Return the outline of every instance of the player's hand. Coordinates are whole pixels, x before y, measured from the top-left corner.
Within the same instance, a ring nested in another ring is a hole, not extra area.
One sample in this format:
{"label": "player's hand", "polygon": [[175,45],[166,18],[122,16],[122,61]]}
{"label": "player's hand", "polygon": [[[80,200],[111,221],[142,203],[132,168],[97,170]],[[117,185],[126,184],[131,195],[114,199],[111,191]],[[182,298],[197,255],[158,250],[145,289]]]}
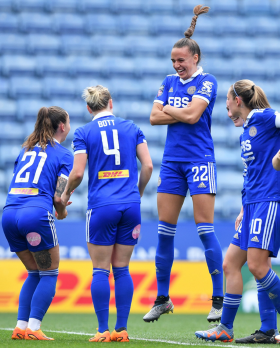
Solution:
{"label": "player's hand", "polygon": [[277,160],[279,160],[280,162],[280,150],[279,150],[276,155]]}
{"label": "player's hand", "polygon": [[[68,202],[71,196],[75,190],[74,190],[69,194],[67,194],[66,191],[63,192],[61,197],[61,201],[64,206],[65,206],[69,205]],[[72,203],[71,201],[70,205],[71,203]]]}
{"label": "player's hand", "polygon": [[[58,220],[62,220],[66,218],[68,214],[67,210],[65,209],[62,214],[57,214],[59,213],[55,212],[55,216],[57,219]],[[72,203],[71,201],[70,204]]]}
{"label": "player's hand", "polygon": [[168,104],[164,106],[162,111],[168,114],[169,115],[170,115],[169,111],[170,113],[173,107]]}
{"label": "player's hand", "polygon": [[243,218],[243,212],[240,212],[240,213],[236,219],[235,224],[235,230],[237,231],[239,225]]}

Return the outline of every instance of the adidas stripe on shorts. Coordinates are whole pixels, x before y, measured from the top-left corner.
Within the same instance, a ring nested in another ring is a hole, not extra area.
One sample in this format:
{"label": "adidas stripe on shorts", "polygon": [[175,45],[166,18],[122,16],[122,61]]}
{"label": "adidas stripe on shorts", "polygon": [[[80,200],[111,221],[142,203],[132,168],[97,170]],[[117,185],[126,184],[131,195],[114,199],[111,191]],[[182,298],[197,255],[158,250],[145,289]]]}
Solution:
{"label": "adidas stripe on shorts", "polygon": [[243,217],[242,229],[242,233],[240,235],[240,248],[243,250],[247,250],[249,248],[255,248],[262,249],[270,251],[270,257],[277,257],[278,252],[280,245],[280,209],[279,202],[275,202],[264,202],[248,204],[244,205],[244,211],[245,221]]}
{"label": "adidas stripe on shorts", "polygon": [[203,194],[216,194],[217,186],[217,182],[216,163],[210,162],[176,162],[163,160],[161,166],[157,192],[176,194],[185,196],[190,189],[190,195]]}

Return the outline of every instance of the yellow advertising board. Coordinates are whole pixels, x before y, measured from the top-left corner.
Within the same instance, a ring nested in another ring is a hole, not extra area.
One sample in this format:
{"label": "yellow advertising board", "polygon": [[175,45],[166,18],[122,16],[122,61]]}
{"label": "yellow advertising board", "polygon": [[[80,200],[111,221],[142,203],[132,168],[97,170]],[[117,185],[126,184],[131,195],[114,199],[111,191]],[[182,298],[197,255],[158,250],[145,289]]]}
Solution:
{"label": "yellow advertising board", "polygon": [[[173,266],[170,282],[170,296],[174,304],[176,313],[208,313],[211,308],[212,284],[210,276],[205,262],[198,262],[176,261]],[[92,266],[91,261],[81,261],[65,260],[60,262],[58,281],[55,296],[50,307],[49,312],[69,312],[93,313],[93,308],[90,290],[92,278]],[[131,311],[133,313],[146,313],[151,307],[156,297],[157,292],[155,266],[154,262],[147,262],[135,261],[130,263],[130,271],[134,285],[134,293]],[[28,274],[19,260],[4,260],[0,262],[0,312],[16,312],[17,310],[19,293],[22,285]],[[113,274],[110,273],[109,281],[111,289],[110,308],[110,312],[115,312],[115,306],[114,283]]]}

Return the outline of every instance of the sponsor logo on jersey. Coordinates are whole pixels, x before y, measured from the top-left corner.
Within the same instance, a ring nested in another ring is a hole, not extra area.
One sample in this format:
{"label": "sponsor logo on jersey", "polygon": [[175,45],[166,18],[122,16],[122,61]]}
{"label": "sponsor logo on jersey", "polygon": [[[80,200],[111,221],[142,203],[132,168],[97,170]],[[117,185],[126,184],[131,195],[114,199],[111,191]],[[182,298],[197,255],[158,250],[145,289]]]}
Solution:
{"label": "sponsor logo on jersey", "polygon": [[164,87],[166,86],[162,85],[161,85],[158,92],[157,97],[161,96],[163,93]]}
{"label": "sponsor logo on jersey", "polygon": [[111,171],[102,171],[98,172],[98,179],[105,179],[120,178],[129,177],[129,170],[115,170]]}
{"label": "sponsor logo on jersey", "polygon": [[198,93],[203,94],[204,94],[210,97],[211,95],[213,84],[212,82],[208,81],[204,81],[203,83],[203,87],[198,92]]}
{"label": "sponsor logo on jersey", "polygon": [[215,269],[211,274],[212,275],[217,275],[221,273],[219,270]]}
{"label": "sponsor logo on jersey", "polygon": [[191,95],[195,93],[196,89],[196,87],[195,86],[191,86],[187,89],[187,93]]}
{"label": "sponsor logo on jersey", "polygon": [[249,133],[250,136],[253,137],[257,134],[257,131],[256,126],[255,128],[254,126],[250,128]]}
{"label": "sponsor logo on jersey", "polygon": [[198,186],[198,188],[206,188],[206,186],[202,181]]}
{"label": "sponsor logo on jersey", "polygon": [[234,236],[235,239],[239,239],[238,233],[237,232]]}
{"label": "sponsor logo on jersey", "polygon": [[33,195],[38,195],[38,189],[36,188],[11,188],[10,192],[8,193],[12,194],[16,194]]}
{"label": "sponsor logo on jersey", "polygon": [[255,236],[250,240],[254,242],[259,242],[258,238],[256,237],[258,236]]}
{"label": "sponsor logo on jersey", "polygon": [[173,92],[173,87],[171,87],[169,91],[169,93]]}
{"label": "sponsor logo on jersey", "polygon": [[158,180],[158,186],[162,185],[161,184],[161,177],[159,177]]}
{"label": "sponsor logo on jersey", "polygon": [[29,244],[33,246],[38,246],[41,242],[41,238],[40,234],[39,234],[35,232],[31,232],[26,235],[26,238]]}

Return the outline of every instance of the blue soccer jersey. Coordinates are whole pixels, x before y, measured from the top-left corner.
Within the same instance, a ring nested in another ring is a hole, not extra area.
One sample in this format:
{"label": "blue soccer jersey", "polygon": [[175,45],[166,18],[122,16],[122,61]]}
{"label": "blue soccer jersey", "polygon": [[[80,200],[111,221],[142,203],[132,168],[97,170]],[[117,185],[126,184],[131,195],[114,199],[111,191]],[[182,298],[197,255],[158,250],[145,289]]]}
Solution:
{"label": "blue soccer jersey", "polygon": [[138,175],[136,155],[136,149],[137,145],[146,141],[142,131],[131,121],[116,117],[109,112],[99,112],[91,122],[77,129],[74,134],[73,146],[74,154],[85,153],[88,155],[89,176],[88,191],[88,209],[92,209],[103,205],[133,202],[140,202],[140,195],[137,185],[138,179]]}
{"label": "blue soccer jersey", "polygon": [[244,167],[243,170],[243,187],[241,192],[242,196],[242,205],[243,207],[246,203],[246,190],[247,172],[247,165],[244,156],[244,152],[242,150],[242,135],[244,134],[241,134],[239,139],[240,139],[241,152],[241,156]]}
{"label": "blue soccer jersey", "polygon": [[272,159],[280,147],[280,129],[276,127],[276,115],[280,116],[275,110],[269,108],[265,109],[255,109],[250,112],[244,125],[244,131],[242,135],[242,140],[241,144],[243,161],[247,171],[245,187],[246,191],[246,203],[254,203],[268,201],[280,201],[280,172],[275,170],[272,165]]}
{"label": "blue soccer jersey", "polygon": [[191,162],[201,162],[206,161],[215,162],[213,141],[211,135],[211,116],[217,94],[217,82],[214,76],[203,73],[203,70],[200,66],[197,71],[187,80],[183,80],[176,74],[167,76],[160,87],[158,94],[154,101],[165,106],[167,104],[179,108],[187,107],[188,103],[194,98],[199,98],[207,102],[208,105],[197,123],[193,124],[184,123],[180,122],[168,125],[168,130],[163,159],[168,161]]}
{"label": "blue soccer jersey", "polygon": [[53,210],[53,198],[55,193],[58,177],[68,178],[73,166],[73,157],[72,153],[61,145],[56,141],[53,147],[49,142],[44,152],[37,144],[32,150],[26,151],[23,147],[15,163],[14,173],[12,181],[10,185],[7,200],[4,209],[11,208],[19,208],[32,206],[40,207],[52,212]]}

